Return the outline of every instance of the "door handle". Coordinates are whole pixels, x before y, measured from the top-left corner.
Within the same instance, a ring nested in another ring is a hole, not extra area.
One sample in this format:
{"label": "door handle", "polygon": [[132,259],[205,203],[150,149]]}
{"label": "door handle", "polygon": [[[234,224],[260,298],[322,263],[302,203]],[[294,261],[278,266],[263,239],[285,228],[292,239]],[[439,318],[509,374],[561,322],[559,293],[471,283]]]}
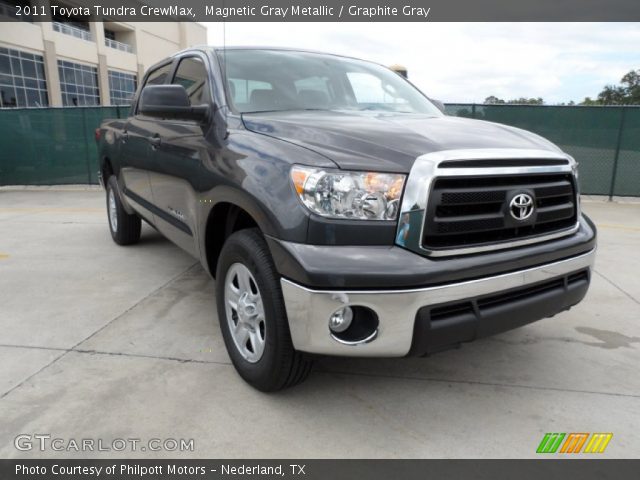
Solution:
{"label": "door handle", "polygon": [[156,148],[161,145],[162,141],[161,138],[158,134],[154,134],[153,136],[149,138],[149,142],[151,143],[152,148]]}

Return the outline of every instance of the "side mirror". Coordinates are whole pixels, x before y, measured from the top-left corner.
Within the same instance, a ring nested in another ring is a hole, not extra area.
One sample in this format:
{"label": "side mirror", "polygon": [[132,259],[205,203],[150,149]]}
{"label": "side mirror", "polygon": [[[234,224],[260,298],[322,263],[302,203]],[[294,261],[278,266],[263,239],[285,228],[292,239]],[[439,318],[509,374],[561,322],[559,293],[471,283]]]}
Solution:
{"label": "side mirror", "polygon": [[429,100],[443,113],[446,113],[445,105],[441,101],[434,99],[430,98]]}
{"label": "side mirror", "polygon": [[139,105],[139,112],[146,116],[166,118],[181,120],[194,120],[199,122],[203,122],[207,120],[209,116],[209,106],[205,104],[193,106],[191,104],[186,89],[181,85],[176,84],[172,85],[152,85],[144,87],[141,93]]}

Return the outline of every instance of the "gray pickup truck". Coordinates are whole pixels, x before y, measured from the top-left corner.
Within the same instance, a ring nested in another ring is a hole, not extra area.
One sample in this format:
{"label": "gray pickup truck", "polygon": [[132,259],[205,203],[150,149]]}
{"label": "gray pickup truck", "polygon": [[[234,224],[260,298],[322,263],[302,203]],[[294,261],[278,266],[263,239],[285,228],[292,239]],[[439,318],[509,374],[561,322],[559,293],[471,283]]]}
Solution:
{"label": "gray pickup truck", "polygon": [[126,119],[106,121],[97,131],[101,182],[105,186],[109,228],[116,244],[127,245],[139,241],[142,219],[199,260],[215,280],[218,319],[229,355],[240,376],[259,390],[272,391],[294,385],[308,376],[315,355],[390,357],[429,354],[554,315],[580,302],[587,292],[597,243],[594,224],[581,213],[575,160],[548,141],[530,132],[489,122],[450,117],[403,77],[380,65],[342,56],[284,49],[203,47],[185,50],[151,67],[144,77]]}

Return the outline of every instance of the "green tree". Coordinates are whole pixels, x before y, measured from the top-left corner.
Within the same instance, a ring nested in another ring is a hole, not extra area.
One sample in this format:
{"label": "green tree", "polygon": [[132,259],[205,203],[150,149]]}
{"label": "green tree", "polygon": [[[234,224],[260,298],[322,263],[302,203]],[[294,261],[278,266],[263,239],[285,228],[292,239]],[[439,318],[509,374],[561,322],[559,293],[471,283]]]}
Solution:
{"label": "green tree", "polygon": [[531,105],[544,105],[544,101],[541,97],[535,98],[529,98],[521,97],[517,99],[512,99],[506,101],[497,97],[492,95],[485,99],[484,104],[508,104]]}
{"label": "green tree", "polygon": [[484,101],[484,104],[503,104],[506,102],[505,101],[497,97],[492,95],[493,96],[486,97]]}
{"label": "green tree", "polygon": [[640,69],[638,70],[632,70],[623,76],[619,85],[606,85],[598,95],[596,101],[587,96],[581,105],[640,105]]}
{"label": "green tree", "polygon": [[601,104],[597,99],[595,100],[590,97],[585,97],[585,99],[581,102],[578,104],[581,105],[588,106],[601,105]]}
{"label": "green tree", "polygon": [[603,105],[621,105],[626,104],[626,89],[621,86],[608,85],[598,94],[598,102]]}
{"label": "green tree", "polygon": [[544,105],[544,101],[541,97],[533,98],[528,98],[520,97],[520,98],[507,101],[509,102],[507,103],[526,105]]}

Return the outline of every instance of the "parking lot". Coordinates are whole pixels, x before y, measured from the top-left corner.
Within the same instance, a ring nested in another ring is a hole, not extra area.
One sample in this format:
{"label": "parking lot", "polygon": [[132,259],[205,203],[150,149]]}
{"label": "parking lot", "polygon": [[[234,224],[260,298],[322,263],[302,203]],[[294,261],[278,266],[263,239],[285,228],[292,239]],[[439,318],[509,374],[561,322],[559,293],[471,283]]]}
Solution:
{"label": "parking lot", "polygon": [[[585,301],[572,310],[535,324],[428,358],[390,359],[322,359],[308,380],[296,388],[270,395],[250,389],[235,373],[223,345],[216,314],[213,282],[196,261],[145,225],[140,243],[130,248],[113,244],[107,227],[103,192],[97,188],[1,189],[0,190],[0,458],[81,457],[263,458],[278,457],[335,458],[532,457],[545,432],[613,432],[605,457],[633,458],[640,452],[640,278],[640,203],[584,199],[583,208],[599,226],[599,252],[591,289]],[[194,451],[121,452],[19,451],[13,444],[18,434],[46,434],[64,439],[102,439],[109,445],[114,438],[193,439]]]}

